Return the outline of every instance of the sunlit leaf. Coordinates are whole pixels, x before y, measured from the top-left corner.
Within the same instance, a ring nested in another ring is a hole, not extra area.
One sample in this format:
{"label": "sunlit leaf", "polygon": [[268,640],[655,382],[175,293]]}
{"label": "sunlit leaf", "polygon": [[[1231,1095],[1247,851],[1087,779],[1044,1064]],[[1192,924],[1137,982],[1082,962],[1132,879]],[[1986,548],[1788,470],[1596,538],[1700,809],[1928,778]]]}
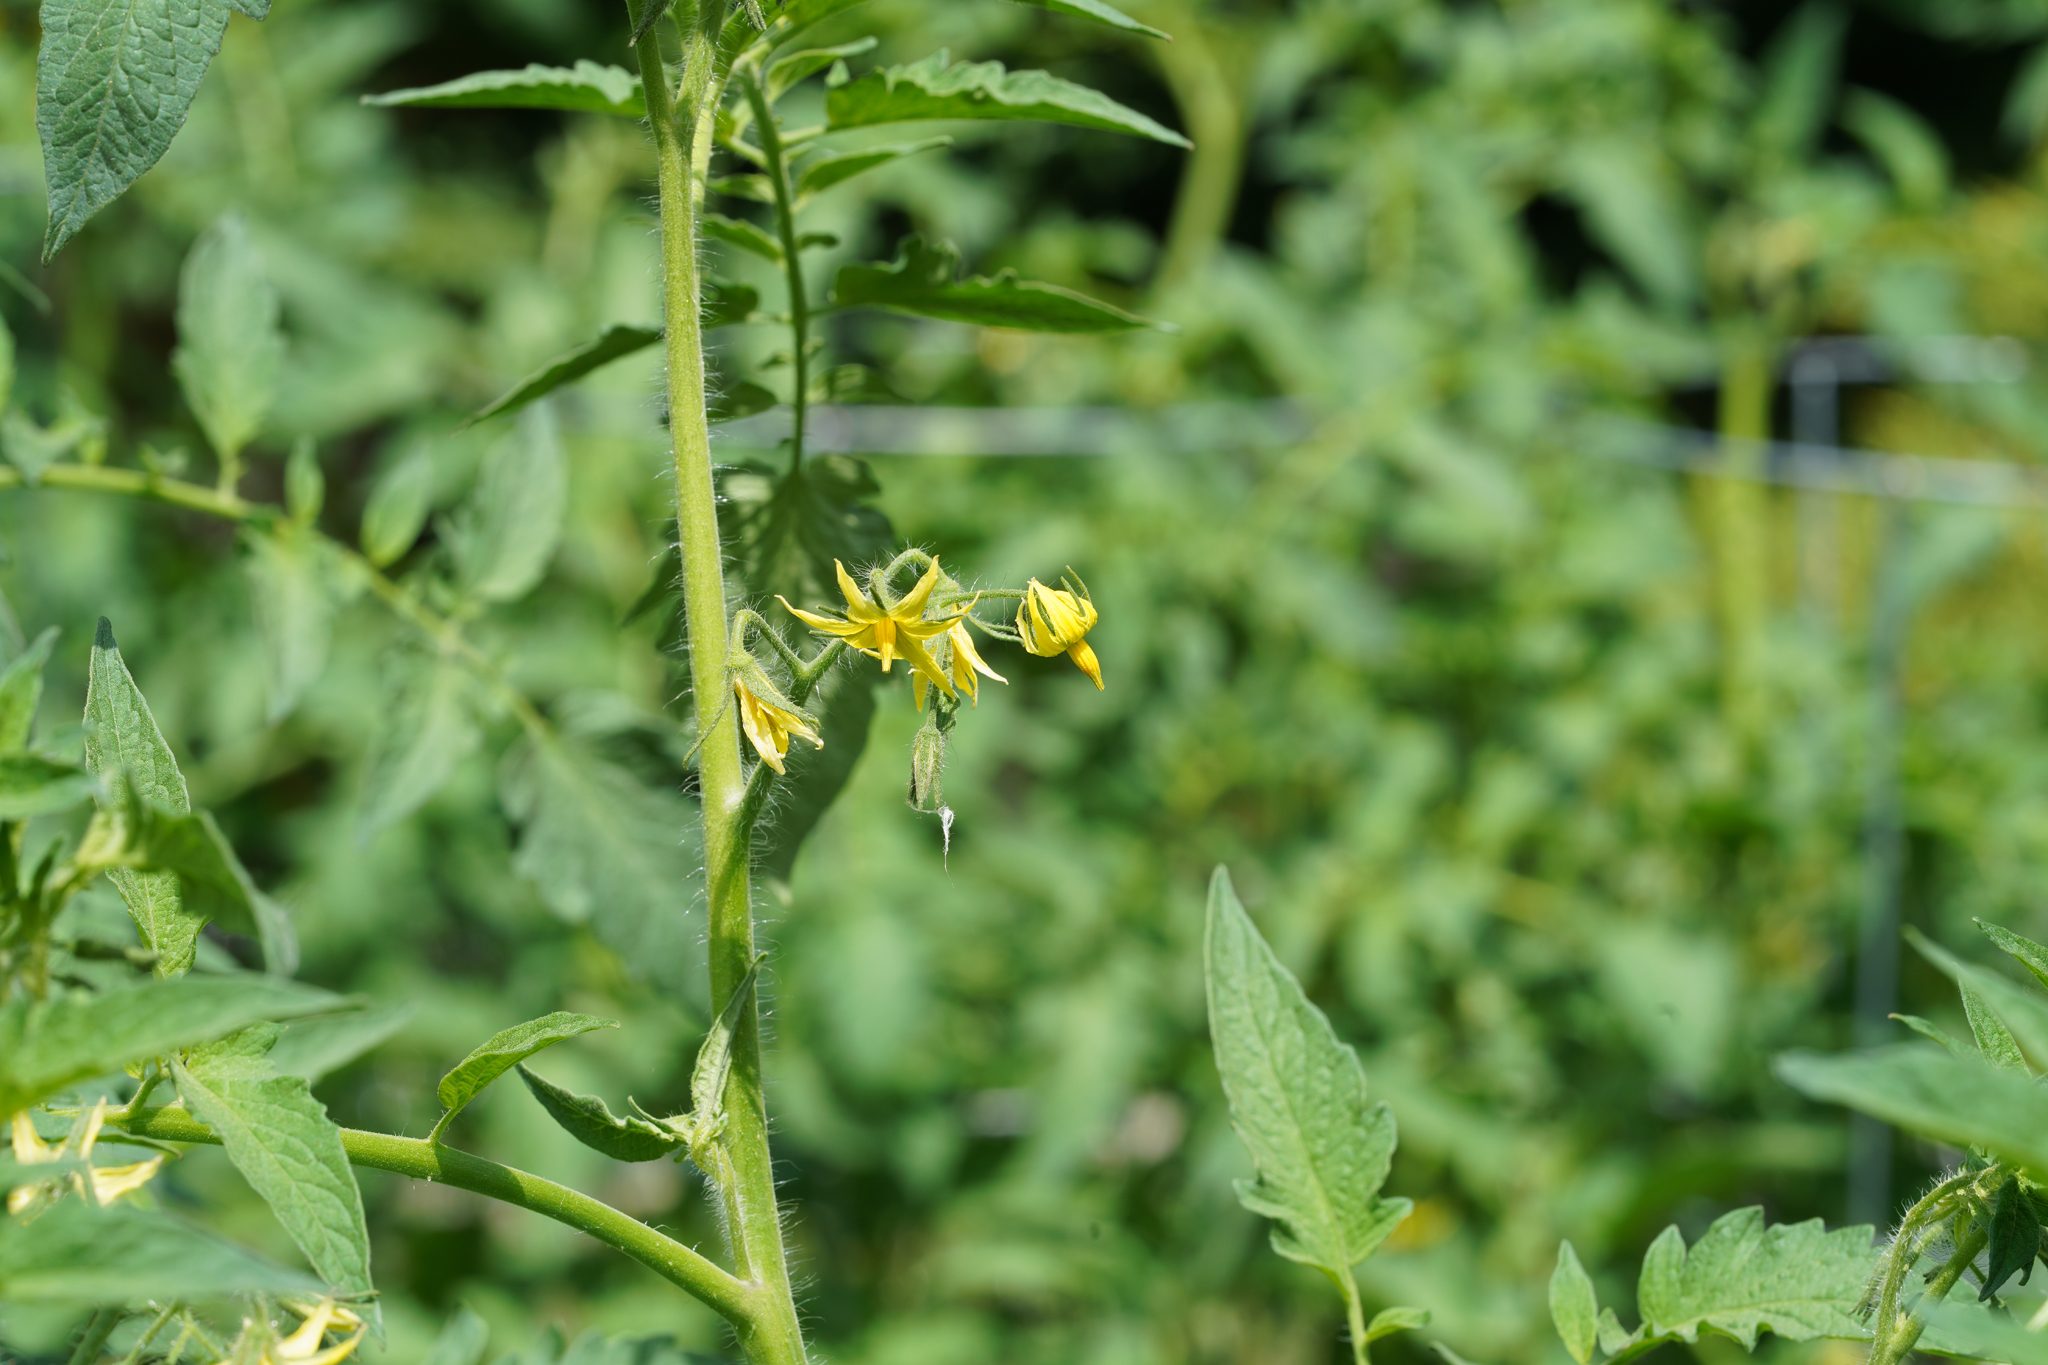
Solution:
{"label": "sunlit leaf", "polygon": [[1146,320],[1115,307],[1058,286],[1023,280],[1008,270],[991,277],[958,277],[959,255],[950,245],[912,236],[905,243],[896,261],[888,265],[851,264],[841,269],[834,284],[833,301],[840,308],[873,307],[918,316],[977,325],[1033,331],[1069,333],[1111,333],[1147,327]]}
{"label": "sunlit leaf", "polygon": [[879,69],[828,90],[826,109],[829,128],[843,129],[912,121],[993,119],[1049,122],[1131,134],[1180,147],[1190,146],[1184,136],[1098,92],[1040,71],[1009,72],[998,62],[953,62],[943,50],[916,64]]}
{"label": "sunlit leaf", "polygon": [[619,67],[581,60],[568,68],[531,64],[521,69],[480,72],[432,86],[403,89],[363,97],[363,103],[375,106],[474,109],[509,108],[548,109],[644,118],[645,103],[637,75]]}

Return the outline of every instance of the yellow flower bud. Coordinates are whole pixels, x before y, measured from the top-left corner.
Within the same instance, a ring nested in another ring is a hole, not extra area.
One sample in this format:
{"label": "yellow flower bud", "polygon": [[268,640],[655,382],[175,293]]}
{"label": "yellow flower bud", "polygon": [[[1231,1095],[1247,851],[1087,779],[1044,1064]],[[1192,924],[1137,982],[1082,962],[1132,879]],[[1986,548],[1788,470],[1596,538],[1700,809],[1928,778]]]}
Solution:
{"label": "yellow flower bud", "polygon": [[1034,578],[1030,579],[1016,620],[1017,632],[1027,652],[1046,658],[1065,653],[1101,690],[1104,686],[1099,661],[1084,637],[1096,624],[1099,616],[1088,596],[1063,588],[1051,588]]}

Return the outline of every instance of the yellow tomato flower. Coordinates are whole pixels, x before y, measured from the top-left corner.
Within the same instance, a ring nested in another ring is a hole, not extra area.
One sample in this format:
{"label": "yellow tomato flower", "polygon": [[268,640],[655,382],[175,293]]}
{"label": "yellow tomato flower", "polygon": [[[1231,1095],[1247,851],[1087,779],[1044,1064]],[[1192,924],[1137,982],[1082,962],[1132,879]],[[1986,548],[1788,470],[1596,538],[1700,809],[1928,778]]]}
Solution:
{"label": "yellow tomato flower", "polygon": [[[966,694],[971,702],[978,703],[978,674],[1000,683],[1006,683],[1007,679],[990,668],[977,650],[963,620],[957,620],[949,627],[944,638],[950,649],[949,672],[957,690]],[[928,685],[923,675],[914,674],[912,679],[915,703],[918,710],[923,711]]]}
{"label": "yellow tomato flower", "polygon": [[732,683],[738,702],[742,729],[764,762],[777,773],[785,773],[784,759],[792,736],[802,738],[821,749],[825,744],[807,715],[755,690],[744,677],[736,674]]}
{"label": "yellow tomato flower", "polygon": [[[23,1166],[53,1163],[62,1160],[88,1162],[105,1119],[104,1100],[82,1115],[62,1144],[47,1144],[40,1139],[25,1111],[12,1116],[10,1139],[15,1162]],[[160,1171],[165,1158],[160,1154],[143,1161],[115,1166],[100,1166],[73,1173],[69,1182],[82,1198],[103,1206],[146,1185]],[[8,1193],[7,1211],[17,1216],[34,1206],[60,1197],[67,1182],[59,1180],[20,1184]]]}
{"label": "yellow tomato flower", "polygon": [[843,617],[826,616],[798,609],[779,596],[783,606],[813,630],[845,641],[850,647],[879,660],[886,674],[898,656],[905,660],[917,675],[937,686],[949,697],[954,695],[954,685],[937,666],[924,642],[946,632],[965,612],[965,607],[930,621],[924,618],[930,597],[943,577],[936,559],[918,583],[892,606],[883,606],[864,593],[837,559],[834,568],[846,605]]}
{"label": "yellow tomato flower", "polygon": [[[257,1365],[337,1365],[352,1355],[365,1336],[366,1328],[361,1316],[330,1299],[313,1305],[287,1304],[302,1320],[300,1326],[285,1338],[265,1340],[254,1359]],[[268,1324],[249,1327],[222,1365],[249,1360],[250,1333],[259,1331],[268,1337]],[[330,1346],[325,1339],[331,1332],[343,1338]]]}
{"label": "yellow tomato flower", "polygon": [[1101,691],[1104,686],[1098,659],[1084,637],[1097,624],[1098,614],[1088,597],[1065,589],[1049,587],[1033,577],[1028,581],[1025,597],[1017,613],[1016,628],[1025,649],[1036,656],[1053,657],[1065,652]]}

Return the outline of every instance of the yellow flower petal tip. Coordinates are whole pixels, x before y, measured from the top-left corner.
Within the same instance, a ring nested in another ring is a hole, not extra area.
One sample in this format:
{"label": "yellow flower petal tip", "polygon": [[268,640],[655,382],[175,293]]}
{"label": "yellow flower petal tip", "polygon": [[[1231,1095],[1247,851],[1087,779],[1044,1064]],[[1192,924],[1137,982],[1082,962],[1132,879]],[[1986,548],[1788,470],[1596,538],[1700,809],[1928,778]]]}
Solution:
{"label": "yellow flower petal tip", "polygon": [[825,745],[809,716],[755,690],[743,677],[734,676],[733,686],[739,709],[742,729],[764,763],[779,774],[786,772],[785,759],[791,738],[802,738],[821,750]]}
{"label": "yellow flower petal tip", "polygon": [[930,620],[925,617],[930,598],[945,578],[935,558],[917,584],[894,604],[884,604],[864,590],[840,561],[834,560],[835,578],[846,605],[842,616],[835,617],[803,610],[778,597],[784,608],[815,632],[845,641],[848,646],[880,662],[883,672],[889,673],[900,657],[915,673],[950,696],[955,695],[954,684],[939,667],[925,643],[945,633],[963,616],[965,609],[946,610]]}
{"label": "yellow flower petal tip", "polygon": [[1052,588],[1033,577],[1028,581],[1024,599],[1019,608],[1016,621],[1017,632],[1027,652],[1046,658],[1066,654],[1101,691],[1104,687],[1099,661],[1085,637],[1098,621],[1098,614],[1089,598],[1064,588]]}

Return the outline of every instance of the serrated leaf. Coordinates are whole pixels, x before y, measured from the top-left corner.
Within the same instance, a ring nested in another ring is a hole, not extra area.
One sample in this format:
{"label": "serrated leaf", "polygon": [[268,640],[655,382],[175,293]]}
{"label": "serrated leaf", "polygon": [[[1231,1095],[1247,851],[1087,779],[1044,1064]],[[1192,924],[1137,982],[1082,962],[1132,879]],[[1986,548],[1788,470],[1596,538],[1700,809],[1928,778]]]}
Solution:
{"label": "serrated leaf", "polygon": [[258,634],[263,643],[268,667],[267,721],[274,725],[295,710],[306,690],[325,671],[337,602],[334,585],[339,581],[337,566],[328,559],[323,538],[303,526],[287,523],[248,535],[250,588]]}
{"label": "serrated leaf", "polygon": [[127,857],[141,877],[174,877],[182,912],[202,923],[215,922],[228,930],[255,939],[261,947],[267,971],[286,976],[296,967],[296,940],[282,908],[261,893],[209,812],[177,812],[124,800],[117,805],[116,824],[122,834]]}
{"label": "serrated leaf", "polygon": [[1548,1300],[1552,1321],[1568,1352],[1579,1365],[1587,1365],[1596,1346],[1598,1330],[1598,1305],[1594,1287],[1569,1240],[1560,1243],[1556,1265],[1549,1283]]}
{"label": "serrated leaf", "polygon": [[882,68],[828,90],[826,104],[828,127],[834,130],[912,121],[997,119],[1047,122],[1131,134],[1184,148],[1192,145],[1178,133],[1100,93],[1040,71],[1009,72],[998,62],[951,62],[946,51],[911,65]]}
{"label": "serrated leaf", "polygon": [[58,632],[53,626],[42,632],[31,645],[0,669],[0,753],[19,752],[28,745],[42,692],[44,671]]}
{"label": "serrated leaf", "polygon": [[426,521],[433,487],[433,467],[423,452],[415,451],[398,460],[378,479],[366,503],[359,540],[366,559],[380,569],[399,559],[413,545]]}
{"label": "serrated leaf", "polygon": [[206,1043],[257,1022],[282,1020],[335,1010],[344,1002],[325,992],[270,977],[241,975],[187,977],[92,995],[70,995],[35,1004],[20,996],[0,1006],[0,1112],[15,1113],[73,1085],[179,1049]]}
{"label": "serrated leaf", "polygon": [[219,220],[196,241],[181,270],[177,310],[178,344],[173,356],[173,371],[210,445],[223,462],[232,463],[261,429],[278,391],[286,346],[280,325],[281,301],[241,218],[231,214]]}
{"label": "serrated leaf", "polygon": [[472,496],[451,520],[447,532],[460,581],[468,592],[486,601],[512,601],[524,596],[540,581],[557,547],[565,515],[567,495],[567,471],[554,418],[546,407],[532,407],[523,412],[515,430],[494,444]]}
{"label": "serrated leaf", "polygon": [[1995,1064],[2025,1071],[2027,1067],[2020,1048],[2012,1033],[1997,1016],[1980,992],[1967,983],[1959,984],[1959,990],[1973,1038],[1982,1055]]}
{"label": "serrated leaf", "polygon": [[807,161],[798,173],[796,192],[799,198],[812,196],[843,183],[865,172],[922,152],[951,146],[953,138],[941,136],[913,142],[874,147],[853,152],[823,156]]}
{"label": "serrated leaf", "polygon": [[1249,1208],[1275,1220],[1274,1249],[1284,1256],[1321,1268],[1346,1285],[1355,1265],[1370,1255],[1410,1210],[1408,1200],[1380,1198],[1396,1143],[1395,1121],[1386,1104],[1369,1101],[1364,1068],[1271,950],[1243,909],[1223,868],[1211,880],[1205,953],[1211,1035],[1234,1126],[1252,1155],[1258,1178],[1240,1186],[1240,1200]]}
{"label": "serrated leaf", "polygon": [[426,1356],[423,1365],[480,1365],[488,1343],[488,1329],[483,1319],[467,1306],[459,1309],[456,1316],[447,1323]]}
{"label": "serrated leaf", "polygon": [[1136,20],[1100,0],[1012,0],[1012,2],[1094,22],[1121,31],[1162,39],[1168,37],[1166,33]]}
{"label": "serrated leaf", "polygon": [[402,89],[363,97],[363,103],[371,106],[484,109],[512,108],[549,109],[637,118],[645,117],[645,103],[638,76],[622,68],[581,59],[569,68],[532,64],[520,69],[481,72],[432,86]]}
{"label": "serrated leaf", "polygon": [[617,1021],[566,1011],[558,1011],[503,1029],[485,1041],[442,1077],[435,1092],[444,1112],[434,1129],[435,1139],[460,1112],[486,1087],[520,1062],[549,1046],[594,1030],[619,1027]]}
{"label": "serrated leaf", "polygon": [[277,1074],[265,1055],[277,1033],[265,1025],[191,1051],[173,1062],[173,1075],[185,1106],[216,1133],[231,1163],[265,1202],[322,1280],[339,1295],[366,1296],[372,1292],[369,1245],[360,1193],[338,1129],[302,1078]]}
{"label": "serrated leaf", "polygon": [[682,1138],[640,1118],[615,1116],[600,1098],[574,1093],[545,1080],[522,1064],[517,1067],[521,1079],[552,1119],[579,1142],[616,1161],[637,1162],[656,1160],[674,1153],[682,1146]]}
{"label": "serrated leaf", "polygon": [[395,676],[395,692],[381,711],[386,719],[372,741],[358,823],[358,836],[364,840],[410,816],[443,786],[480,742],[481,732],[473,716],[468,675],[450,660],[438,657],[410,665]]}
{"label": "serrated leaf", "polygon": [[26,753],[0,754],[0,821],[21,821],[70,809],[90,799],[96,790],[96,782],[90,773],[71,764]]}
{"label": "serrated leaf", "polygon": [[841,308],[873,307],[935,319],[1020,330],[1079,334],[1121,332],[1150,326],[1145,319],[1062,287],[1020,279],[1008,269],[990,277],[958,277],[960,258],[952,245],[913,236],[905,242],[896,261],[888,265],[854,264],[843,267],[835,278],[834,303]]}
{"label": "serrated leaf", "polygon": [[2017,1179],[2008,1179],[2000,1188],[1994,1202],[1988,1242],[1987,1266],[1979,1296],[1979,1302],[1989,1301],[2013,1275],[2019,1274],[2022,1286],[2029,1280],[2036,1259],[2042,1249],[2042,1223],[2032,1201]]}
{"label": "serrated leaf", "polygon": [[[120,654],[109,622],[102,617],[97,625],[88,673],[84,744],[86,767],[112,794],[114,785],[125,781],[148,806],[179,813],[190,811],[189,795],[180,770]],[[186,904],[176,873],[117,868],[107,874],[140,928],[146,944],[159,955],[156,969],[160,975],[176,975],[190,969],[204,917]]]}
{"label": "serrated leaf", "polygon": [[597,338],[556,358],[470,417],[467,423],[474,423],[515,410],[583,377],[609,363],[659,343],[664,335],[660,329],[615,324],[606,328]]}
{"label": "serrated leaf", "polygon": [[37,121],[49,193],[49,219],[43,254],[47,261],[94,215],[158,161],[182,125],[224,32],[229,10],[226,0],[44,0],[40,14],[42,37],[37,64]]}
{"label": "serrated leaf", "polygon": [[528,740],[507,766],[503,793],[507,808],[521,828],[513,868],[533,882],[549,909],[566,921],[585,924],[633,970],[672,990],[697,990],[703,950],[675,891],[695,876],[697,819],[693,807],[674,788],[653,786],[575,737]]}
{"label": "serrated leaf", "polygon": [[2048,999],[2037,990],[2020,985],[1997,972],[1961,960],[1909,928],[1906,936],[1915,949],[1955,982],[1964,994],[1966,1009],[1972,1009],[1972,995],[1975,999],[1972,1031],[1978,1028],[1977,1016],[1995,1015],[1998,1023],[2003,1025],[2005,1039],[2017,1053],[2048,1066]]}
{"label": "serrated leaf", "polygon": [[2048,1096],[2027,1076],[1966,1055],[1959,1057],[1919,1044],[1900,1045],[1839,1056],[1794,1053],[1778,1058],[1775,1069],[1788,1084],[1812,1097],[1832,1101],[1936,1140],[1962,1147],[1976,1147],[2026,1168],[2034,1179],[2048,1178]]}
{"label": "serrated leaf", "polygon": [[2044,986],[2048,986],[2048,947],[1997,925],[1978,919],[1976,924],[1998,947],[2023,965]]}
{"label": "serrated leaf", "polygon": [[1791,1340],[1865,1335],[1855,1311],[1876,1260],[1870,1227],[1851,1227],[1829,1232],[1818,1219],[1797,1224],[1766,1226],[1761,1207],[1749,1207],[1722,1216],[1688,1249],[1677,1228],[1667,1228],[1653,1243],[1645,1257],[1638,1286],[1638,1306],[1646,1334],[1694,1342],[1703,1330],[1728,1335],[1752,1350],[1764,1330]]}
{"label": "serrated leaf", "polygon": [[205,1301],[245,1293],[316,1294],[319,1286],[306,1275],[276,1266],[166,1214],[120,1202],[102,1208],[74,1198],[60,1202],[32,1221],[0,1217],[0,1299],[12,1304],[54,1304],[86,1306],[153,1301]]}

